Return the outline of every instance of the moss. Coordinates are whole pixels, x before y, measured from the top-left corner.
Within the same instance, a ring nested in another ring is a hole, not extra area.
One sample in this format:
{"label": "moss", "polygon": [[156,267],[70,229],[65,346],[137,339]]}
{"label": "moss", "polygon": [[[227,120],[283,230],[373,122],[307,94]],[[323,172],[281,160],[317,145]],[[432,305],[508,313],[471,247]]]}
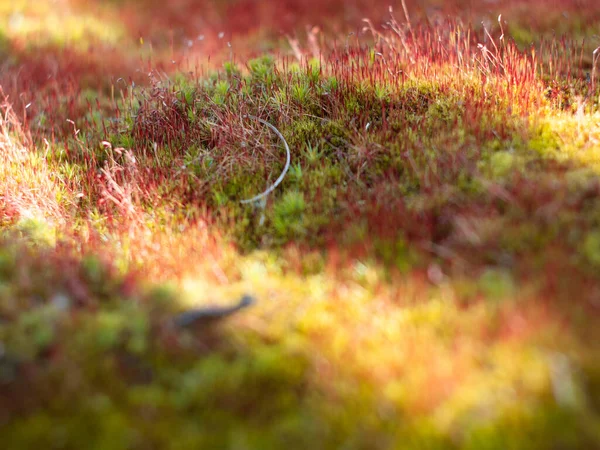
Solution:
{"label": "moss", "polygon": [[[124,90],[121,100],[101,91],[81,94],[102,107],[73,118],[82,132],[46,148],[41,137],[18,136],[31,156],[29,172],[18,158],[8,164],[3,180],[26,179],[48,163],[48,177],[61,183],[58,233],[48,239],[45,218],[34,224],[12,218],[11,203],[0,198],[0,213],[7,230],[0,247],[0,432],[12,448],[261,448],[424,449],[597,447],[597,329],[592,312],[598,288],[598,239],[597,118],[589,101],[579,109],[576,95],[588,95],[585,81],[554,76],[539,80],[532,58],[503,41],[492,57],[472,44],[486,38],[475,29],[464,42],[463,29],[436,24],[423,28],[415,18],[408,51],[389,33],[374,46],[363,42],[296,66],[271,55],[235,64],[231,55],[221,70],[202,75],[152,73],[149,85]],[[171,319],[184,309],[229,304],[246,292],[258,298],[253,306],[213,324],[182,329]],[[291,147],[291,168],[279,186],[264,201],[252,206],[238,203],[261,192],[282,172],[284,159],[279,136],[248,116],[260,117],[279,129]],[[54,113],[72,116],[66,100],[54,112],[47,108],[31,116],[43,128],[55,126]],[[132,209],[124,208],[107,196],[107,162],[115,181],[109,188],[130,195]],[[128,160],[118,146],[130,150],[136,161]]]}
{"label": "moss", "polygon": [[[533,421],[538,422],[533,429],[529,429],[527,435],[523,435],[518,428],[519,418],[512,417],[505,419],[504,423],[497,424],[478,427],[469,434],[465,448],[470,449],[480,448],[485,449],[499,449],[509,447],[517,449],[525,449],[534,448],[543,449],[547,445],[555,445],[557,441],[549,442],[545,442],[548,429],[559,424],[561,415],[559,411],[555,414],[549,412],[540,417],[536,417]],[[560,433],[564,435],[559,437],[555,436],[564,446],[569,447],[573,445],[573,436],[568,433]]]}
{"label": "moss", "polygon": [[404,237],[400,236],[396,239],[391,241],[387,240],[376,240],[374,244],[375,256],[381,258],[382,262],[388,266],[393,267],[404,273],[413,268],[418,262],[418,253],[408,245]]}
{"label": "moss", "polygon": [[247,65],[253,81],[265,86],[270,86],[274,81],[276,76],[274,71],[275,67],[275,60],[272,56],[266,55],[265,56],[248,61]]}
{"label": "moss", "polygon": [[597,137],[600,133],[600,129],[597,124],[597,115],[577,116],[561,113],[544,119],[541,123],[534,127],[533,136],[529,144],[531,148],[539,152],[544,156],[553,158],[559,161],[573,162],[584,165],[595,170],[600,170],[600,150],[597,144]]}
{"label": "moss", "polygon": [[293,123],[289,132],[286,132],[286,138],[291,149],[295,150],[304,148],[307,146],[316,147],[320,144],[323,129],[320,121],[316,119],[308,117],[304,117]]}
{"label": "moss", "polygon": [[300,192],[289,191],[284,194],[280,200],[275,204],[272,218],[274,230],[280,238],[288,239],[301,237],[306,231],[304,220],[304,215],[306,208],[306,204],[303,196]]}
{"label": "moss", "polygon": [[215,86],[214,93],[212,99],[216,106],[224,106],[226,98],[230,88],[229,82],[226,80],[220,80]]}
{"label": "moss", "polygon": [[112,22],[108,24],[95,15],[84,11],[66,11],[55,8],[51,3],[42,0],[35,9],[22,5],[15,5],[9,13],[3,11],[0,17],[8,39],[26,39],[29,49],[34,50],[39,47],[56,46],[85,50],[94,43],[115,44],[125,37],[127,33],[122,25]]}
{"label": "moss", "polygon": [[588,262],[592,265],[596,267],[600,265],[600,231],[592,231],[587,233],[584,239],[581,250],[582,253]]}
{"label": "moss", "polygon": [[54,244],[56,240],[56,230],[47,221],[37,218],[23,218],[16,223],[12,229],[14,233],[15,231],[18,235],[34,245],[38,245],[45,246]]}
{"label": "moss", "polygon": [[515,171],[517,164],[517,159],[514,154],[514,152],[508,151],[500,151],[492,154],[489,164],[492,177],[496,179],[500,178],[504,178],[508,176]]}
{"label": "moss", "polygon": [[530,46],[538,40],[538,36],[536,32],[530,28],[524,27],[517,24],[511,24],[509,31],[510,35],[517,45],[522,48],[526,48]]}
{"label": "moss", "polygon": [[481,289],[486,297],[492,300],[509,298],[514,294],[515,286],[511,274],[504,270],[490,268],[483,273],[479,279],[479,284]]}

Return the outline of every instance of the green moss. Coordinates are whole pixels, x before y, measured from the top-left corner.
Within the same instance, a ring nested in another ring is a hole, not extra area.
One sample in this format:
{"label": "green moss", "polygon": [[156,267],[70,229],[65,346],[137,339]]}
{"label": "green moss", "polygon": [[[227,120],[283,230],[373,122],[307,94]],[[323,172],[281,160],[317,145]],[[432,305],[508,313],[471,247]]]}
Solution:
{"label": "green moss", "polygon": [[581,250],[582,253],[588,262],[592,265],[596,267],[600,266],[600,231],[592,231],[587,233],[584,239]]}
{"label": "green moss", "polygon": [[302,149],[307,146],[314,147],[318,146],[322,138],[322,127],[321,122],[313,118],[308,117],[304,117],[292,123],[290,131],[285,133],[286,137],[291,149]]}
{"label": "green moss", "polygon": [[510,273],[504,270],[489,268],[479,277],[479,285],[485,296],[492,300],[499,300],[511,297],[515,290],[515,285]]}
{"label": "green moss", "polygon": [[272,218],[274,230],[279,237],[285,239],[296,238],[300,237],[306,233],[304,214],[306,209],[306,204],[303,196],[300,192],[289,191],[284,194],[280,200],[275,204]]}
{"label": "green moss", "polygon": [[532,150],[539,152],[542,156],[556,152],[560,149],[560,144],[550,125],[546,124],[541,126],[534,132],[534,137],[527,143]]}
{"label": "green moss", "polygon": [[504,151],[502,152],[497,152],[492,155],[490,159],[490,163],[492,175],[495,178],[503,178],[510,174],[515,168],[516,159],[513,153],[509,151]]}
{"label": "green moss", "polygon": [[23,218],[14,225],[13,230],[18,233],[19,236],[24,238],[28,241],[35,245],[40,245],[42,246],[54,244],[56,239],[56,230],[47,222],[41,219],[33,218]]}
{"label": "green moss", "polygon": [[383,263],[390,267],[393,267],[402,272],[406,272],[413,268],[418,262],[418,253],[408,245],[405,239],[401,236],[392,241],[380,239],[376,240],[374,244],[375,250],[375,255],[382,260]]}
{"label": "green moss", "polygon": [[265,56],[248,61],[247,65],[252,77],[253,82],[259,83],[266,86],[270,86],[274,81],[276,76],[274,71],[275,69],[275,61],[273,57],[266,54]]}
{"label": "green moss", "polygon": [[230,83],[226,80],[220,80],[215,86],[214,93],[212,99],[216,106],[224,106],[226,98],[230,88]]}
{"label": "green moss", "polygon": [[522,48],[526,48],[530,46],[536,42],[539,38],[538,34],[530,28],[522,26],[512,23],[509,30],[510,35],[517,45]]}

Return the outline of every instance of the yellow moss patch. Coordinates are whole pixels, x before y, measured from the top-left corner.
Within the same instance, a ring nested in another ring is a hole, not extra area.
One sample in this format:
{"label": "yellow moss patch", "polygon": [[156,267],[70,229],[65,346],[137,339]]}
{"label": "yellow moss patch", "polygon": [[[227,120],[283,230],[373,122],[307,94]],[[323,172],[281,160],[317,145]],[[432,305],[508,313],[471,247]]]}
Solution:
{"label": "yellow moss patch", "polygon": [[547,116],[541,119],[534,119],[534,136],[529,145],[542,154],[553,157],[561,161],[571,161],[592,168],[595,172],[600,172],[600,113],[586,114],[577,114],[560,113]]}
{"label": "yellow moss patch", "polygon": [[113,17],[103,17],[103,14],[95,14],[91,11],[82,12],[75,9],[67,1],[55,2],[42,1],[36,2],[26,2],[0,1],[0,24],[8,40],[26,40],[28,48],[49,45],[69,46],[76,48],[84,48],[93,43],[98,42],[115,45],[127,35],[121,23]]}

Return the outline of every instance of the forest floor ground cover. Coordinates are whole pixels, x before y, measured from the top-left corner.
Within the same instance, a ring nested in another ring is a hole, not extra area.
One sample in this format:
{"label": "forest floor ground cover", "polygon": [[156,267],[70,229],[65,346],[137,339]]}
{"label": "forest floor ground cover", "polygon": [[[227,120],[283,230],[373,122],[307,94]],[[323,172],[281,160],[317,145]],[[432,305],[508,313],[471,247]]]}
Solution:
{"label": "forest floor ground cover", "polygon": [[[600,6],[592,0],[467,2],[441,2],[301,1],[23,1],[0,1],[0,390],[0,435],[7,448],[180,449],[219,448],[244,449],[600,449],[600,49]],[[256,301],[228,317],[182,326],[181,313],[198,308],[233,306],[246,294]],[[274,183],[285,172],[282,182],[261,201],[245,202]]]}

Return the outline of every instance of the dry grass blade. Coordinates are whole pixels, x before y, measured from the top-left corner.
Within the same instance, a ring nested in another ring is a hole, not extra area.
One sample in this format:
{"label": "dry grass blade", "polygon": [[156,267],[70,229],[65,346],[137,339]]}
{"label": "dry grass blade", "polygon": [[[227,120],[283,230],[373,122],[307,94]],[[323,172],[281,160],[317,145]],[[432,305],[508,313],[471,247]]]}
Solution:
{"label": "dry grass blade", "polygon": [[595,91],[596,85],[596,75],[598,59],[600,58],[600,47],[598,47],[594,50],[593,55],[593,63],[591,81],[592,88],[591,89],[592,93],[596,92]]}

